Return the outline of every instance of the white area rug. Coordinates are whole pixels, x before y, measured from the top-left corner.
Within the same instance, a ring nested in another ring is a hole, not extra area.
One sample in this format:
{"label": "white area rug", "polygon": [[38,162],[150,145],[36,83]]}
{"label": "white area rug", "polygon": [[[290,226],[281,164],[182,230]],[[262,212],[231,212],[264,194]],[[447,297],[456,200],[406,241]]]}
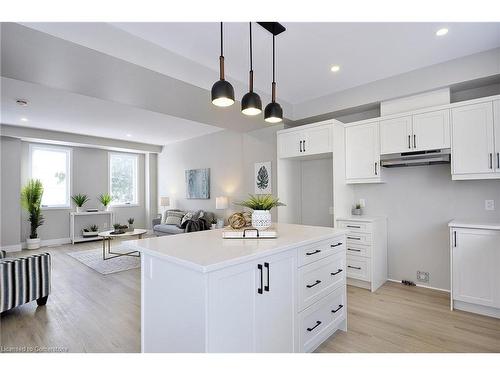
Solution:
{"label": "white area rug", "polygon": [[[102,255],[102,248],[97,249],[87,250],[76,252],[71,252],[66,254],[69,255],[87,266],[104,275],[115,273],[132,269],[139,268],[140,266],[140,258],[137,257],[125,256],[118,257],[106,260],[103,260]],[[123,253],[131,251],[130,248],[123,245],[116,245],[114,248],[112,245],[111,252]]]}

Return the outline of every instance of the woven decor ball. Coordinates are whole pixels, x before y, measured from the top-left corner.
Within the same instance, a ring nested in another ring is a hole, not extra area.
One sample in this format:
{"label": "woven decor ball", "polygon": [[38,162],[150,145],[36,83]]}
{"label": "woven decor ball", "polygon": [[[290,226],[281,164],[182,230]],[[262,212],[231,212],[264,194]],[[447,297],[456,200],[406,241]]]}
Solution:
{"label": "woven decor ball", "polygon": [[246,219],[243,214],[244,213],[235,213],[231,215],[228,220],[230,226],[234,229],[240,229],[246,226]]}

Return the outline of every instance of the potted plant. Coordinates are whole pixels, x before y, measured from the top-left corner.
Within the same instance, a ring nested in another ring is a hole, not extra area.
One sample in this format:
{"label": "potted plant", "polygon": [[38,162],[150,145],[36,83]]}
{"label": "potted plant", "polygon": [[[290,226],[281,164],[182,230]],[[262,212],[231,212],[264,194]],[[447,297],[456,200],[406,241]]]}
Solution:
{"label": "potted plant", "polygon": [[76,206],[76,212],[81,212],[83,205],[90,200],[88,196],[85,194],[76,194],[70,197],[75,204]]}
{"label": "potted plant", "polygon": [[83,237],[94,237],[98,235],[98,226],[94,224],[87,228],[83,229],[82,234]]}
{"label": "potted plant", "polygon": [[134,223],[135,219],[132,217],[127,220],[128,222],[128,227],[127,231],[130,232],[134,231]]}
{"label": "potted plant", "polygon": [[354,207],[353,207],[351,211],[352,215],[362,215],[362,208],[360,203],[356,203]]}
{"label": "potted plant", "polygon": [[104,194],[100,194],[98,198],[99,202],[104,206],[104,210],[107,211],[110,209],[108,207],[112,200],[111,196],[107,193],[102,193]]}
{"label": "potted plant", "polygon": [[121,224],[119,223],[115,223],[114,225],[113,223],[114,232],[111,233],[114,234],[121,234],[125,232],[121,229]]}
{"label": "potted plant", "polygon": [[30,222],[30,236],[26,239],[27,249],[31,250],[40,248],[40,239],[38,236],[37,230],[44,222],[44,218],[41,212],[41,204],[43,193],[43,186],[40,180],[31,179],[23,188],[21,192],[21,206],[27,211],[29,215],[28,221]]}
{"label": "potted plant", "polygon": [[272,225],[270,209],[276,207],[285,205],[279,201],[279,199],[269,194],[263,195],[253,195],[249,194],[249,199],[235,204],[249,208],[253,210],[252,215],[252,227],[253,227],[259,230],[263,230],[268,228]]}

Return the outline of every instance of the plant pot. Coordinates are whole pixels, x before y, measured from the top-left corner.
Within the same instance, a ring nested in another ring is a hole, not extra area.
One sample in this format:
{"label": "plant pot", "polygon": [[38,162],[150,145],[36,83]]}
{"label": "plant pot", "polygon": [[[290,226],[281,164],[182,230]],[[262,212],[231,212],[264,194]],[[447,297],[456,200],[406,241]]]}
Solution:
{"label": "plant pot", "polygon": [[217,224],[216,223],[212,223],[211,225],[211,229],[216,229],[217,228]]}
{"label": "plant pot", "polygon": [[82,212],[82,207],[77,206],[76,208],[76,212],[78,213]]}
{"label": "plant pot", "polygon": [[134,230],[134,226],[133,224],[129,224],[127,230],[126,228],[126,232],[133,232]]}
{"label": "plant pot", "polygon": [[28,250],[34,250],[39,248],[40,246],[40,238],[36,238],[32,239],[31,238],[27,238],[26,241],[26,245]]}
{"label": "plant pot", "polygon": [[82,231],[82,237],[94,237],[98,236],[98,232],[96,231],[97,232],[93,232],[87,231],[89,232]]}
{"label": "plant pot", "polygon": [[363,211],[362,208],[356,209],[357,208],[352,208],[351,212],[353,216],[354,215],[362,215]]}
{"label": "plant pot", "polygon": [[252,227],[259,230],[264,230],[270,227],[272,223],[271,214],[269,210],[254,210],[252,213]]}
{"label": "plant pot", "polygon": [[110,207],[108,206],[104,206],[104,211],[110,211]]}

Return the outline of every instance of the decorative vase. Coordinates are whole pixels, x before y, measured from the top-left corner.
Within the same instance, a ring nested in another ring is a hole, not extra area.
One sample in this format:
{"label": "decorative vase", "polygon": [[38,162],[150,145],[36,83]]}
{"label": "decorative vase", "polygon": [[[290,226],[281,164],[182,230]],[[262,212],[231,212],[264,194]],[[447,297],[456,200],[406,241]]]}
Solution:
{"label": "decorative vase", "polygon": [[129,232],[133,232],[134,230],[134,226],[133,224],[129,224],[127,230],[125,231]]}
{"label": "decorative vase", "polygon": [[269,210],[254,210],[252,213],[252,227],[259,230],[264,230],[270,227],[272,223],[271,216],[271,214]]}
{"label": "decorative vase", "polygon": [[362,208],[356,209],[358,208],[352,208],[351,212],[353,216],[354,215],[362,215],[363,211]]}
{"label": "decorative vase", "polygon": [[110,210],[109,206],[104,206],[104,211],[110,211]]}
{"label": "decorative vase", "polygon": [[36,238],[32,239],[31,238],[27,238],[26,241],[27,249],[30,250],[34,250],[39,248],[40,246],[40,238]]}
{"label": "decorative vase", "polygon": [[79,213],[82,211],[82,207],[77,206],[76,208],[76,212]]}

